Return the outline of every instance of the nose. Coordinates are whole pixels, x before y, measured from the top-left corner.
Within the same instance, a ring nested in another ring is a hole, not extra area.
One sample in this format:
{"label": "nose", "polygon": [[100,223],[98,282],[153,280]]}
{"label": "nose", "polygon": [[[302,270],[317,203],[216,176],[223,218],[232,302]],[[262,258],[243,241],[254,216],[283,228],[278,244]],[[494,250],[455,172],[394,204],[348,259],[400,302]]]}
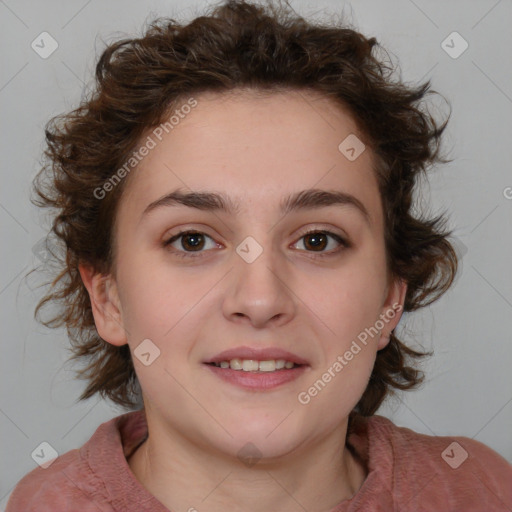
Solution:
{"label": "nose", "polygon": [[258,328],[287,324],[294,316],[297,308],[297,298],[293,292],[292,273],[284,258],[271,249],[264,248],[262,253],[252,262],[248,262],[238,255],[234,253],[234,267],[230,274],[228,286],[223,304],[224,315],[229,321],[239,323],[246,323]]}

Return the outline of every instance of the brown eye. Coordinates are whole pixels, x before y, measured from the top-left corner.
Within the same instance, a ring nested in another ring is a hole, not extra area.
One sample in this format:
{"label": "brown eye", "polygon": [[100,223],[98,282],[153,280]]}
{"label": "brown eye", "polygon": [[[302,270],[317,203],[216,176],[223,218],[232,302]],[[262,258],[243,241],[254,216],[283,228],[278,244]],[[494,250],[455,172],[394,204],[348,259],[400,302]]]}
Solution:
{"label": "brown eye", "polygon": [[328,237],[325,233],[321,232],[317,232],[304,236],[306,248],[314,251],[323,250],[327,246],[328,242]]}
{"label": "brown eye", "polygon": [[188,233],[181,236],[181,242],[182,248],[188,251],[197,251],[201,250],[204,246],[205,242],[203,234],[199,233]]}
{"label": "brown eye", "polygon": [[[184,231],[178,233],[163,243],[163,246],[168,249],[176,255],[182,257],[192,257],[199,256],[204,253],[207,249],[216,248],[218,244],[209,236],[204,233],[193,231]],[[207,247],[207,242],[210,241],[210,247]]]}
{"label": "brown eye", "polygon": [[[344,249],[350,247],[349,243],[338,235],[329,231],[313,230],[304,234],[296,244],[302,243],[306,252],[319,253],[317,254],[311,255],[317,257],[332,256]],[[334,248],[332,240],[331,239],[335,241]],[[337,242],[338,247],[335,246]]]}

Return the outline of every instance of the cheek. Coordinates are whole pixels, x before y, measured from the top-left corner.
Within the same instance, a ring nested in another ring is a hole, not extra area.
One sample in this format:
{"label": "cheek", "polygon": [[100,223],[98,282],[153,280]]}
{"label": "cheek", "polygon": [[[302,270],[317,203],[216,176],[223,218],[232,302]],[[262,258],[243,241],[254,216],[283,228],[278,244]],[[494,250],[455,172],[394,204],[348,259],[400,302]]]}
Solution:
{"label": "cheek", "polygon": [[310,319],[319,326],[316,335],[322,348],[322,361],[297,398],[299,403],[313,416],[325,414],[325,408],[330,410],[329,418],[323,426],[327,429],[341,422],[355,406],[366,389],[374,364],[377,351],[378,334],[375,325],[381,312],[382,300],[385,283],[380,271],[367,267],[361,268],[361,272],[356,272],[355,267],[351,267],[351,271],[341,271],[336,275],[336,279],[330,279],[324,283],[323,293],[316,292],[310,303],[315,315],[310,315]]}
{"label": "cheek", "polygon": [[204,294],[204,289],[212,279],[207,277],[200,279],[175,267],[144,258],[143,253],[124,260],[123,264],[118,266],[118,278],[121,285],[123,318],[123,322],[128,334],[129,341],[135,342],[139,338],[153,337],[161,341],[199,302]]}
{"label": "cheek", "polygon": [[350,263],[335,270],[312,273],[303,280],[301,289],[308,305],[320,320],[324,321],[329,332],[339,340],[347,341],[358,334],[361,330],[374,324],[380,312],[384,298],[386,286],[385,266],[380,264],[380,260],[368,260],[362,255],[354,258]]}
{"label": "cheek", "polygon": [[[130,224],[136,222],[130,218],[128,211],[120,212],[120,216],[126,215],[117,229],[118,251],[117,270],[116,277],[118,282],[123,313],[123,322],[129,334],[146,336],[150,334],[161,335],[165,324],[168,330],[176,299],[181,297],[170,285],[170,281],[173,277],[170,266],[166,266],[164,249],[158,246],[157,236],[155,232],[148,233],[146,229],[139,232],[131,230]],[[151,329],[151,333],[143,332],[147,329]]]}

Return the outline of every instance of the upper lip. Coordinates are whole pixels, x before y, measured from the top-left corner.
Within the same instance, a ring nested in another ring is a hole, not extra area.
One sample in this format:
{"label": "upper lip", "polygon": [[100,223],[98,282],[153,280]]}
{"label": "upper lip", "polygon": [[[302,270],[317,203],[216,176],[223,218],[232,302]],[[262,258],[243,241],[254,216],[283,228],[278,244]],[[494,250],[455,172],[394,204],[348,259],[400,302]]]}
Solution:
{"label": "upper lip", "polygon": [[304,359],[293,353],[283,349],[275,347],[263,348],[254,348],[246,346],[235,347],[221,352],[205,362],[206,363],[219,363],[223,361],[229,361],[236,358],[241,359],[264,361],[271,360],[283,360],[290,361],[297,364],[304,365],[310,364]]}

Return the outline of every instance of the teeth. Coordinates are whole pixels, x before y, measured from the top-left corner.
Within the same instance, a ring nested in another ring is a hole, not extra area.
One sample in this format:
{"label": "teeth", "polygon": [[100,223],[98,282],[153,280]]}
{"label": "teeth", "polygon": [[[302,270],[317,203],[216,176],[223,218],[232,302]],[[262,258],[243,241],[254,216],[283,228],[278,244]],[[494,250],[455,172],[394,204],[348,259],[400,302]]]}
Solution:
{"label": "teeth", "polygon": [[268,361],[263,361],[259,362],[259,365],[258,370],[267,372],[270,371],[275,371],[276,369],[276,363],[273,359]]}
{"label": "teeth", "polygon": [[260,361],[235,358],[229,361],[223,361],[219,363],[213,363],[218,367],[226,369],[226,368],[230,368],[234,370],[267,372],[283,369],[291,369],[296,366],[293,362],[280,359],[281,360],[270,360]]}
{"label": "teeth", "polygon": [[258,361],[250,360],[243,360],[242,363],[242,367],[243,371],[258,371],[259,369],[259,365]]}
{"label": "teeth", "polygon": [[231,369],[236,370],[241,370],[243,369],[242,360],[238,359],[234,359],[229,362],[230,366]]}

